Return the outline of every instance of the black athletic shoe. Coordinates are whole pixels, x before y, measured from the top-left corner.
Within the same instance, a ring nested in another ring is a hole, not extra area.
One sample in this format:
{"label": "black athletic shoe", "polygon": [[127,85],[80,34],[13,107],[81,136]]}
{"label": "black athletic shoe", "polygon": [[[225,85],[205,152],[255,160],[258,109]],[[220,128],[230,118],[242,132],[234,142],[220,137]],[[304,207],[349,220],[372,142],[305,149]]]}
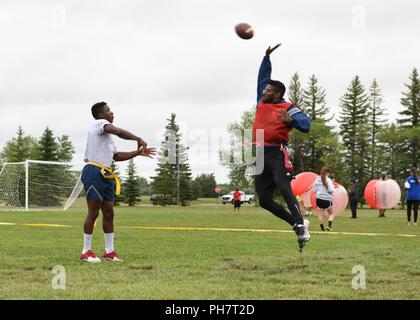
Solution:
{"label": "black athletic shoe", "polygon": [[302,250],[305,245],[306,241],[308,241],[306,236],[305,233],[304,225],[302,224],[298,224],[300,225],[295,225],[293,228],[296,233],[297,237],[297,239],[300,251],[302,251]]}

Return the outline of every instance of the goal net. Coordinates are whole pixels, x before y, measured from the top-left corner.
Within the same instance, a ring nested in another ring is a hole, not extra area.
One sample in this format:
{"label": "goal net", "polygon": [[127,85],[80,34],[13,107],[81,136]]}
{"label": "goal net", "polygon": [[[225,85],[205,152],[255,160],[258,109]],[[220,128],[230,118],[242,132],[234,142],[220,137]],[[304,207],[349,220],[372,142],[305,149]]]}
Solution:
{"label": "goal net", "polygon": [[84,203],[83,198],[83,187],[80,182],[81,168],[77,168],[69,163],[28,160],[24,162],[14,163],[4,163],[0,170],[0,209],[19,210],[64,209],[67,203],[67,208],[72,205],[81,207]]}

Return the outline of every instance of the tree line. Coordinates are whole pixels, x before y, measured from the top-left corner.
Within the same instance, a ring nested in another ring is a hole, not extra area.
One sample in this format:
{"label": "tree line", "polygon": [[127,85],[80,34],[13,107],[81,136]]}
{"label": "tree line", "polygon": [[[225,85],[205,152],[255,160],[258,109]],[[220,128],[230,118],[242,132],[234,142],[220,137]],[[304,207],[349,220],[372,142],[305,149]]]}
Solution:
{"label": "tree line", "polygon": [[[189,168],[186,150],[180,143],[181,138],[175,121],[176,115],[172,114],[167,127],[167,133],[165,140],[162,144],[161,155],[164,159],[165,151],[167,157],[169,150],[169,140],[172,134],[178,142],[174,147],[179,149],[178,155],[179,163],[172,164],[164,163],[158,165],[156,175],[151,183],[144,177],[138,175],[136,166],[133,160],[129,161],[123,180],[123,186],[121,195],[116,197],[116,205],[124,203],[133,206],[140,202],[143,195],[149,196],[153,194],[163,195],[163,200],[157,203],[164,205],[178,203],[182,205],[187,205],[189,201],[201,198],[216,197],[215,189],[216,183],[214,174],[201,174],[193,179]],[[26,160],[37,160],[70,163],[73,159],[75,151],[74,146],[68,135],[55,136],[52,129],[46,127],[39,139],[25,133],[20,125],[15,137],[7,141],[0,153],[0,169],[5,162],[22,162]],[[31,192],[34,196],[33,202],[42,200],[44,205],[58,205],[59,201],[50,195],[47,203],[35,192]],[[70,175],[65,172],[71,170],[68,166],[58,168],[49,168],[49,176],[52,176],[51,171],[57,170],[56,176],[64,178]],[[118,163],[114,162],[112,166],[113,171],[120,175]],[[21,178],[17,183],[24,183]],[[45,185],[43,192],[49,188]],[[49,194],[54,194],[53,189]]]}

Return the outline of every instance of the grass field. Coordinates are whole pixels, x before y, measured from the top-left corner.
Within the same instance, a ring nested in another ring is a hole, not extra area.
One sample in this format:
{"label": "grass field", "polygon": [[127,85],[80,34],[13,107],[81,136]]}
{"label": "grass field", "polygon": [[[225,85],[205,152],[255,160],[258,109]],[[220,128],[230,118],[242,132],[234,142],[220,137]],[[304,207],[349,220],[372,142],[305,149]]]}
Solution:
{"label": "grass field", "polygon": [[[357,220],[350,219],[348,210],[335,219],[334,233],[320,233],[316,217],[310,217],[312,238],[302,253],[298,252],[296,238],[287,224],[261,209],[250,206],[242,206],[240,214],[234,214],[232,206],[214,205],[213,201],[201,201],[187,208],[145,206],[116,209],[116,249],[125,262],[119,264],[106,261],[96,265],[79,262],[79,254],[83,244],[82,229],[85,210],[71,210],[67,212],[0,212],[0,299],[420,299],[420,226],[407,226],[405,214],[402,210],[386,211],[387,217],[379,219],[375,210],[359,210]],[[51,285],[54,275],[51,269],[56,265],[64,265],[66,273],[66,289],[54,290]],[[357,264],[366,269],[366,289],[352,289],[353,268]],[[103,251],[104,241],[101,227],[96,227],[94,234],[93,248],[99,256]],[[34,226],[29,224],[52,224],[64,226]]]}

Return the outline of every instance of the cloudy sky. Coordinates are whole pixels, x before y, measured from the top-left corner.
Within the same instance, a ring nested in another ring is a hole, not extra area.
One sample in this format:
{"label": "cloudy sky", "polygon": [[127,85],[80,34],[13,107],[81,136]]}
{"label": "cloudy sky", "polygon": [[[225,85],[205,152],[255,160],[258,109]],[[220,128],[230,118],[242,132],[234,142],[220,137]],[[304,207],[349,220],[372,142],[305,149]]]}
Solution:
{"label": "cloudy sky", "polygon": [[[292,74],[297,71],[305,84],[310,74],[315,74],[327,91],[328,105],[334,115],[339,113],[338,102],[353,77],[359,74],[366,87],[376,78],[382,89],[389,118],[394,120],[400,110],[400,94],[413,67],[420,67],[419,18],[420,4],[411,0],[368,1],[332,0],[297,0],[291,1],[269,0],[249,1],[205,0],[107,0],[41,0],[35,1],[1,0],[0,5],[0,148],[13,137],[20,124],[27,134],[39,137],[47,125],[56,135],[69,134],[76,148],[75,162],[81,166],[86,140],[86,131],[91,121],[90,106],[97,101],[107,101],[115,115],[115,124],[140,136],[152,146],[159,146],[166,120],[172,112],[176,114],[184,135],[184,142],[190,146],[190,158],[193,174],[215,172],[218,182],[227,182],[227,170],[217,163],[218,139],[230,122],[238,120],[242,112],[251,108],[255,103],[257,70],[266,48],[278,42],[284,44],[272,55],[273,77],[288,83]],[[234,26],[240,22],[248,22],[255,28],[255,38],[243,41],[234,34]],[[139,174],[148,178],[154,174],[155,160],[136,158]],[[119,150],[134,150],[135,143],[115,139]]]}

